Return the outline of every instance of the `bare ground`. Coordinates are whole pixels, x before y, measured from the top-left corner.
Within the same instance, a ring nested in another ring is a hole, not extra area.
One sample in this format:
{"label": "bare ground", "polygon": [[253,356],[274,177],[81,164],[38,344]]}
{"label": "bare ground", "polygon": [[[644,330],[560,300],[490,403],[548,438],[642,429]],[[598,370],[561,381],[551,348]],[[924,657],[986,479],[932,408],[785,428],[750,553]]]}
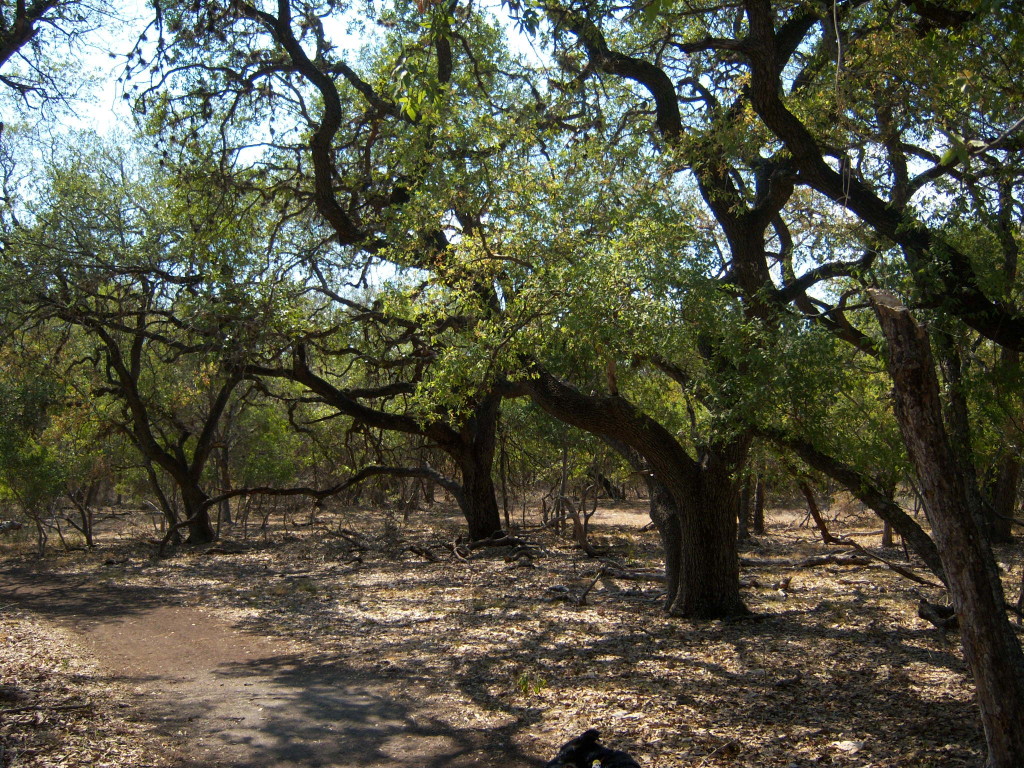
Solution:
{"label": "bare ground", "polygon": [[[915,617],[917,598],[940,595],[878,566],[793,567],[794,561],[828,550],[792,516],[780,517],[746,555],[759,564],[744,569],[745,597],[756,615],[750,620],[696,624],[663,616],[658,582],[598,575],[602,565],[547,531],[527,532],[532,548],[451,549],[459,521],[449,518],[399,521],[349,512],[263,540],[240,541],[160,559],[129,530],[97,552],[54,556],[40,562],[12,555],[0,567],[0,640],[7,636],[0,658],[0,739],[10,766],[395,766],[531,766],[551,757],[558,744],[590,726],[603,730],[609,743],[632,752],[644,766],[855,766],[862,768],[981,765],[984,748],[957,642]],[[607,559],[640,573],[658,567],[656,536],[640,529],[647,519],[638,508],[600,510],[593,537]],[[53,661],[45,678],[72,698],[88,688],[91,708],[50,712],[42,725],[25,721],[25,706],[41,683],[17,677],[27,637],[44,635],[70,667]],[[111,742],[101,763],[86,741],[71,740],[75,718]],[[835,525],[871,548],[878,539],[852,519]],[[41,730],[53,736],[40,746],[29,737]],[[1020,562],[1006,562],[1007,573],[1016,577]]]}

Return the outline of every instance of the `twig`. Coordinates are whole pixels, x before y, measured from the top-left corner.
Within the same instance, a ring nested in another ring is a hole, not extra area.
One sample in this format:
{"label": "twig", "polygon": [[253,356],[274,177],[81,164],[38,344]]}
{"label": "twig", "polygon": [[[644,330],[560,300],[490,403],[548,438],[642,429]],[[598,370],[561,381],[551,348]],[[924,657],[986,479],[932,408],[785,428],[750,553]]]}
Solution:
{"label": "twig", "polygon": [[578,606],[585,606],[587,596],[596,584],[606,573],[606,567],[602,566],[589,584],[578,597],[574,603]]}
{"label": "twig", "polygon": [[931,581],[920,576],[908,569],[891,562],[884,558],[876,554],[871,552],[856,542],[846,538],[838,539],[838,543],[851,546],[865,555],[882,563],[895,572],[917,583],[927,586],[944,589],[944,585]]}
{"label": "twig", "polygon": [[89,708],[95,705],[91,702],[85,702],[78,704],[54,705],[39,704],[27,705],[19,707],[0,710],[0,716],[15,714],[32,711],[71,711]]}
{"label": "twig", "polygon": [[706,763],[713,756],[720,752],[738,744],[738,742],[734,740],[730,740],[706,755],[696,764],[695,768],[698,768]]}

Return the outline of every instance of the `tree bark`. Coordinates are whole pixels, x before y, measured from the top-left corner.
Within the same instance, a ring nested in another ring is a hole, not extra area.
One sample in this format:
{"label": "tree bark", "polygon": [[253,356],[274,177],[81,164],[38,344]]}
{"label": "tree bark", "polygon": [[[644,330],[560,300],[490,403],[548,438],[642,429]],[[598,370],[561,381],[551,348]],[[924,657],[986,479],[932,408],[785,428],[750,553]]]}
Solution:
{"label": "tree bark", "polygon": [[467,524],[470,539],[474,541],[490,538],[503,530],[492,473],[501,397],[493,394],[485,397],[461,426],[456,440],[442,443],[441,447],[454,459],[459,468],[463,490],[459,503]]}
{"label": "tree bark", "polygon": [[463,496],[460,502],[460,509],[466,521],[469,538],[473,541],[490,538],[502,531],[500,512],[497,502],[495,489],[491,474],[491,464],[468,452],[459,463],[462,478]]}
{"label": "tree bark", "polygon": [[736,537],[738,496],[736,476],[746,457],[751,440],[744,435],[727,443],[708,446],[698,461],[690,456],[670,432],[619,395],[585,395],[543,370],[535,377],[514,386],[514,393],[529,395],[539,407],[563,422],[624,445],[641,456],[647,469],[663,488],[665,494],[654,518],[666,547],[666,573],[674,591],[670,593],[669,613],[698,620],[748,614],[740,595]]}
{"label": "tree bark", "polygon": [[197,482],[187,486],[182,484],[181,489],[187,531],[186,545],[199,545],[211,543],[218,538],[209,513],[208,495],[199,486]]}
{"label": "tree bark", "polygon": [[681,549],[677,592],[669,608],[669,614],[694,618],[712,618],[741,615],[749,612],[738,593],[739,573],[737,542],[737,525],[739,501],[739,483],[736,476],[746,456],[749,439],[741,438],[734,442],[706,452],[701,461],[702,469],[693,488],[684,490],[680,505],[683,514],[680,519]]}
{"label": "tree bark", "polygon": [[1012,541],[1013,520],[1016,512],[1021,465],[1018,455],[1011,450],[1007,450],[1001,456],[996,468],[996,477],[991,490],[992,507],[994,515],[990,528],[992,542],[1007,543]]}
{"label": "tree bark", "polygon": [[994,524],[996,516],[989,499],[982,493],[974,458],[972,433],[964,380],[964,362],[953,342],[946,333],[939,331],[932,334],[940,369],[944,378],[943,390],[946,394],[943,405],[944,423],[948,431],[950,445],[966,490],[970,510],[979,524],[980,529],[990,543],[995,540]]}
{"label": "tree bark", "polygon": [[761,536],[765,535],[765,517],[764,513],[765,507],[765,497],[766,489],[764,479],[758,476],[755,487],[753,521],[753,527],[754,535]]}
{"label": "tree bark", "polygon": [[918,476],[926,511],[948,579],[951,597],[959,619],[965,658],[974,677],[988,749],[988,768],[1018,768],[1024,764],[1024,653],[1006,616],[1004,594],[995,561],[970,507],[970,498],[943,423],[938,381],[926,333],[893,294],[872,289],[870,296],[888,345],[888,367],[893,380],[895,411],[908,451]]}
{"label": "tree bark", "polygon": [[893,532],[893,528],[891,523],[887,521],[883,521],[883,530],[881,542],[881,547],[885,549],[894,547]]}

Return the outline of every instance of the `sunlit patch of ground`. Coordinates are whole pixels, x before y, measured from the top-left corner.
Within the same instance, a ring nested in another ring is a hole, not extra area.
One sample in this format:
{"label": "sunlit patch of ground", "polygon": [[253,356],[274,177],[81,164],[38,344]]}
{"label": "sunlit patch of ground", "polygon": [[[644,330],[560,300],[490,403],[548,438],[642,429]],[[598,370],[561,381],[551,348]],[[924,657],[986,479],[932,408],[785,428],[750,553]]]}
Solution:
{"label": "sunlit patch of ground", "polygon": [[[101,578],[141,585],[175,585],[189,604],[232,617],[251,631],[308,641],[311,654],[338,661],[368,677],[409,683],[411,696],[428,697],[439,719],[461,727],[499,727],[528,754],[549,759],[557,745],[588,727],[600,728],[610,744],[633,753],[644,767],[710,766],[906,768],[981,765],[985,750],[956,636],[945,636],[915,615],[918,598],[941,599],[939,591],[907,580],[881,565],[798,567],[806,556],[844,550],[822,545],[815,529],[801,526],[802,514],[772,515],[769,533],[744,548],[743,556],[759,564],[743,568],[744,596],[755,617],[735,622],[693,623],[664,616],[659,582],[602,576],[580,600],[604,563],[586,556],[569,541],[537,527],[517,533],[533,546],[451,551],[459,523],[449,512],[416,513],[408,522],[356,510],[320,517],[316,525],[277,530],[269,539],[228,540],[214,548],[158,559],[128,536],[99,553],[61,556],[50,563]],[[657,534],[645,529],[642,508],[621,506],[595,516],[592,537],[607,561],[640,571],[660,567]],[[848,514],[833,522],[834,533],[853,536],[868,549],[905,564],[901,550],[880,550],[877,523]],[[1021,562],[1009,549],[1001,553],[1015,600]],[[431,551],[437,563],[408,548]]]}

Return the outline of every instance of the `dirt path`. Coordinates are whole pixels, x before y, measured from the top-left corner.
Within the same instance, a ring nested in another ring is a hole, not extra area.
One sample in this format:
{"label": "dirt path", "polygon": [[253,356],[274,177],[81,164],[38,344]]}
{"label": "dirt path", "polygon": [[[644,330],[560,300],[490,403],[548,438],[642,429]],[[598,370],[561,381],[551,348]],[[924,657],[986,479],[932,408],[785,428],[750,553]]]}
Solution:
{"label": "dirt path", "polygon": [[5,601],[72,628],[104,668],[135,694],[141,719],[151,720],[179,749],[176,765],[209,768],[299,768],[357,766],[396,768],[404,766],[498,766],[514,768],[536,765],[536,761],[517,753],[497,731],[454,730],[431,715],[427,693],[363,679],[330,654],[296,644],[241,631],[219,616],[182,604],[182,596],[171,589],[99,585],[50,574],[23,572],[0,573],[0,597]]}

